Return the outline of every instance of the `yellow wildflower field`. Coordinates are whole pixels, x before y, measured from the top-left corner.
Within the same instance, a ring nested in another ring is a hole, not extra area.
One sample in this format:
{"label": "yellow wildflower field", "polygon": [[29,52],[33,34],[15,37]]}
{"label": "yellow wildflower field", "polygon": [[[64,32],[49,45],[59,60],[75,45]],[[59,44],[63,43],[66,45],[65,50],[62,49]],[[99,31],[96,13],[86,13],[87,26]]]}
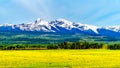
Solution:
{"label": "yellow wildflower field", "polygon": [[105,50],[99,49],[101,50],[97,49],[99,50],[12,50],[0,51],[0,68],[119,68],[120,66],[120,51],[118,50]]}

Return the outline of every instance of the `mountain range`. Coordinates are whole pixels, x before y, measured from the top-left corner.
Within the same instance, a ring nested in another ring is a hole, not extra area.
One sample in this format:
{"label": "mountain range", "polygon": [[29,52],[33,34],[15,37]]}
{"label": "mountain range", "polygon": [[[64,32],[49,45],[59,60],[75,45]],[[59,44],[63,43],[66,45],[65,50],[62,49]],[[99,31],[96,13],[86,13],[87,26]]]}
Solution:
{"label": "mountain range", "polygon": [[86,24],[77,23],[66,20],[61,18],[62,19],[58,19],[53,21],[48,22],[40,18],[39,17],[36,21],[28,23],[24,24],[26,23],[20,24],[6,24],[0,25],[0,32],[4,31],[8,32],[6,31],[13,32],[18,32],[22,31],[23,32],[34,32],[49,33],[60,33],[64,34],[65,33],[70,34],[68,33],[77,34],[75,33],[82,34],[96,36],[100,36],[115,37],[120,37],[120,27],[116,26],[100,27],[95,26]]}

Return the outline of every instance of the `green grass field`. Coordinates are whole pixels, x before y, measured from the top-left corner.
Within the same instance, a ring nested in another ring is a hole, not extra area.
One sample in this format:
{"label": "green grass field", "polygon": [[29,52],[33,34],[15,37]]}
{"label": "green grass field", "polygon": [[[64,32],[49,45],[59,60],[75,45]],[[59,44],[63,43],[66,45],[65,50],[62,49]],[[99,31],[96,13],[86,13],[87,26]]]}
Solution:
{"label": "green grass field", "polygon": [[21,50],[17,51],[13,50],[12,51],[6,50],[8,51],[0,51],[0,68],[119,68],[120,66],[120,51],[118,50]]}

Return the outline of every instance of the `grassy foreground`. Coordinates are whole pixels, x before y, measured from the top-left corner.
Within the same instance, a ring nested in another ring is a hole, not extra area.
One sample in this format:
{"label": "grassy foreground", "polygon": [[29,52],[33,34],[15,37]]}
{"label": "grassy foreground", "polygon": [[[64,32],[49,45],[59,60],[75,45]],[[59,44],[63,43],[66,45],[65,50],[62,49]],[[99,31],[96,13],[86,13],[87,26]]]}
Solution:
{"label": "grassy foreground", "polygon": [[0,68],[24,68],[22,67],[29,68],[116,68],[120,67],[120,51],[118,50],[21,50],[17,51],[13,50],[11,51],[7,50],[9,51],[0,51]]}

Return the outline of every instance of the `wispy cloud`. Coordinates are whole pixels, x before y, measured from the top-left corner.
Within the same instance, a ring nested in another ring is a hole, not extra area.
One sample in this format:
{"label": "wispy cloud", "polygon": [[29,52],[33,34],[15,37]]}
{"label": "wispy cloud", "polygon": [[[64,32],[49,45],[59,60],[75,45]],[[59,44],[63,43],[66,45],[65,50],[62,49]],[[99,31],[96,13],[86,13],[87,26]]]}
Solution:
{"label": "wispy cloud", "polygon": [[49,19],[51,15],[50,9],[48,7],[46,2],[48,1],[42,0],[12,0],[21,6],[29,10],[30,11],[32,11],[36,16],[41,17],[47,19]]}

